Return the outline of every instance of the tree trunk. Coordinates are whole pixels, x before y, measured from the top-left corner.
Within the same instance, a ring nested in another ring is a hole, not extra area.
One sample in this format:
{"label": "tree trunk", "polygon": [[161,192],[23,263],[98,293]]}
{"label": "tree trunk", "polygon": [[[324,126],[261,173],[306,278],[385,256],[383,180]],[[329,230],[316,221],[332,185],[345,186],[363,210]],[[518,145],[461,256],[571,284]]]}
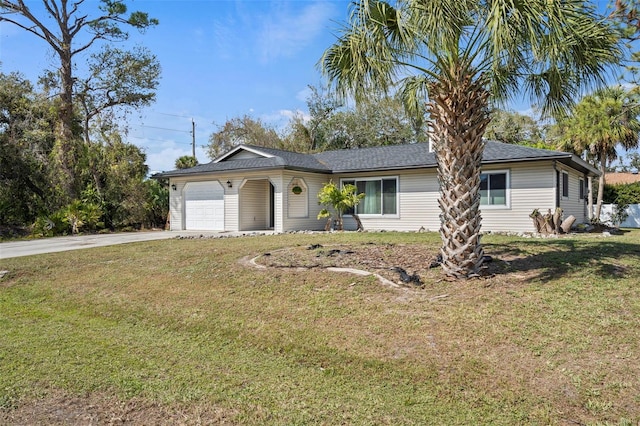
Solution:
{"label": "tree trunk", "polygon": [[607,161],[606,157],[603,153],[600,162],[600,170],[601,174],[599,178],[599,182],[597,198],[595,215],[594,216],[597,222],[600,222],[601,209],[603,200],[603,196],[605,181],[605,177],[606,165]]}
{"label": "tree trunk", "polygon": [[76,183],[77,179],[75,170],[79,155],[80,147],[79,141],[75,140],[73,128],[74,124],[73,93],[73,72],[71,48],[71,37],[67,35],[69,45],[58,51],[61,60],[60,75],[61,84],[60,101],[58,116],[58,125],[56,141],[56,145],[54,151],[54,162],[59,170],[56,174],[56,182],[60,189],[69,200],[76,198],[78,190]]}
{"label": "tree trunk", "polygon": [[558,207],[555,211],[553,215],[553,219],[554,231],[557,234],[559,234],[561,230],[561,219],[563,211],[562,209]]}
{"label": "tree trunk", "polygon": [[478,274],[483,260],[483,251],[480,241],[481,218],[479,210],[480,200],[480,169],[484,145],[482,137],[489,121],[487,110],[489,94],[480,82],[476,81],[460,67],[449,81],[439,81],[431,84],[429,91],[430,101],[427,106],[431,119],[431,134],[435,147],[440,187],[440,196],[439,200],[441,225],[440,232],[443,243],[441,250],[443,271],[446,275],[456,278],[465,278]]}
{"label": "tree trunk", "polygon": [[364,231],[364,228],[362,223],[358,215],[354,213],[353,212],[352,216],[356,222],[357,228],[356,230],[359,231]]}
{"label": "tree trunk", "polygon": [[572,225],[573,225],[576,220],[575,216],[571,215],[569,217],[564,220],[561,224],[561,228],[564,233],[569,233],[571,230]]}

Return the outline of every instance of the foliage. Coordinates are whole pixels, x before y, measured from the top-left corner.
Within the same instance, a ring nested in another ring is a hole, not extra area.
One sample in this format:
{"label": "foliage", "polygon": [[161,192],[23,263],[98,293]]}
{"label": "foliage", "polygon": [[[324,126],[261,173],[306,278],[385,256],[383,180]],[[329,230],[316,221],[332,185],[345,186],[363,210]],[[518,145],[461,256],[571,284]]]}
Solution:
{"label": "foliage", "polygon": [[348,21],[343,26],[337,41],[326,50],[320,61],[323,72],[340,96],[346,98],[353,95],[358,102],[374,93],[394,91],[401,94],[404,103],[416,118],[424,114],[425,104],[430,117],[431,141],[435,148],[441,192],[440,198],[443,269],[447,275],[459,278],[476,275],[483,261],[480,233],[481,221],[479,211],[480,165],[484,148],[482,137],[490,120],[490,104],[499,105],[521,93],[539,101],[543,115],[562,112],[584,88],[596,84],[603,84],[606,71],[618,63],[621,55],[618,36],[591,5],[581,2],[534,1],[530,2],[507,2],[452,0],[428,2],[409,0],[391,3],[375,0],[360,0],[352,3]]}
{"label": "foliage", "polygon": [[635,182],[630,184],[620,184],[614,185],[606,184],[604,188],[603,199],[603,203],[613,204],[613,211],[611,215],[611,218],[614,224],[619,224],[625,221],[628,216],[627,209],[630,204],[640,204],[640,182]]}
{"label": "foliage", "polygon": [[630,166],[631,168],[636,170],[636,171],[640,172],[640,153],[631,153],[628,155],[630,162]]}
{"label": "foliage", "polygon": [[621,87],[609,87],[584,97],[573,109],[570,114],[559,120],[556,126],[556,131],[559,136],[558,145],[560,149],[574,152],[579,155],[586,153],[587,157],[592,159],[602,173],[599,181],[595,219],[599,220],[603,200],[605,183],[604,178],[608,164],[618,158],[618,147],[629,149],[638,147],[640,135],[640,106],[631,93]]}
{"label": "foliage", "polygon": [[379,93],[373,93],[365,99],[361,99],[353,106],[344,106],[333,93],[325,93],[310,85],[311,94],[307,99],[309,118],[298,115],[292,117],[287,132],[283,138],[287,148],[300,152],[309,152],[339,149],[346,149],[419,142],[426,142],[427,138],[425,116],[414,117],[408,114],[400,99]]}
{"label": "foliage", "polygon": [[[0,4],[0,23],[9,23],[41,39],[51,48],[59,62],[59,79],[53,79],[50,89],[57,89],[57,120],[56,139],[50,164],[56,169],[49,177],[60,199],[67,200],[76,198],[81,188],[78,175],[77,163],[81,160],[82,150],[78,140],[77,118],[75,86],[79,80],[75,74],[75,57],[82,53],[90,51],[94,44],[101,42],[117,42],[127,40],[129,35],[122,27],[132,27],[141,31],[159,24],[157,20],[149,17],[145,12],[136,11],[128,14],[126,2],[122,0],[100,0],[98,7],[99,11],[94,17],[84,9],[88,6],[81,1],[70,4],[65,0],[44,0],[44,13],[40,16],[35,15],[25,0],[3,0]],[[85,113],[91,114],[103,101],[98,101],[98,91],[104,99],[118,90],[111,87],[92,92],[91,98],[85,96]],[[119,87],[120,80],[109,80],[109,73],[120,71],[105,69],[106,75],[103,81]],[[106,59],[112,59],[118,57],[113,49]],[[129,102],[118,93],[121,106]],[[129,76],[121,76],[124,82],[129,82]],[[137,102],[139,98],[131,98],[132,105]],[[127,62],[115,61],[120,67]],[[85,126],[85,136],[89,133]]]}
{"label": "foliage", "polygon": [[176,169],[185,169],[189,168],[194,167],[199,164],[198,163],[197,158],[193,156],[188,155],[184,155],[176,159],[175,165]]}
{"label": "foliage", "polygon": [[613,205],[611,216],[611,220],[614,225],[620,225],[628,218],[629,214],[627,211],[629,204],[623,203],[618,203]]}
{"label": "foliage", "polygon": [[149,169],[145,163],[146,155],[135,145],[124,142],[118,132],[99,134],[100,139],[90,144],[87,172],[88,172],[87,181],[92,182],[101,198],[105,224],[109,228],[115,229],[127,227],[141,228],[147,221],[147,212],[145,208],[145,201],[148,197],[144,182]]}
{"label": "foliage", "polygon": [[306,101],[309,113],[309,119],[305,121],[296,119],[299,117],[293,117],[291,125],[293,136],[297,139],[301,139],[306,148],[303,152],[312,152],[317,150],[321,150],[326,140],[327,122],[343,105],[337,98],[311,85],[309,85],[310,93]]}
{"label": "foliage", "polygon": [[68,222],[63,210],[62,209],[47,215],[42,215],[37,218],[33,224],[31,234],[37,237],[50,237],[68,234],[70,230]]}
{"label": "foliage", "polygon": [[214,159],[218,157],[238,145],[243,144],[274,148],[278,148],[282,145],[282,141],[276,130],[265,123],[260,119],[255,119],[248,115],[230,119],[223,126],[219,126],[217,131],[210,135],[207,153],[210,159]]}
{"label": "foliage", "polygon": [[496,109],[491,114],[491,121],[487,126],[485,136],[487,139],[494,140],[505,143],[532,146],[537,147],[544,144],[543,139],[543,131],[537,121],[530,116],[511,111]]}
{"label": "foliage", "polygon": [[399,99],[385,96],[372,96],[356,103],[355,108],[338,111],[329,117],[321,126],[324,139],[320,148],[324,150],[333,149],[349,149],[375,146],[392,145],[421,142],[427,142],[426,122],[422,117],[415,119],[406,114],[404,106]]}
{"label": "foliage", "polygon": [[636,182],[629,184],[620,184],[614,185],[606,184],[604,191],[603,202],[609,204],[613,203],[640,204],[640,182]]}
{"label": "foliage", "polygon": [[102,211],[97,204],[80,200],[74,200],[73,202],[50,215],[46,216],[41,216],[34,222],[32,234],[41,237],[49,237],[58,235],[77,234],[82,230],[86,230],[93,231],[104,226],[100,220],[102,216]]}
{"label": "foliage", "polygon": [[156,56],[143,47],[138,47],[131,51],[127,51],[107,45],[99,52],[92,54],[87,63],[89,70],[89,76],[83,79],[76,79],[76,98],[82,106],[84,123],[85,142],[89,143],[90,125],[91,120],[100,115],[110,114],[116,118],[115,109],[121,109],[123,118],[129,110],[142,108],[149,105],[155,101],[155,91],[158,87],[161,68]]}
{"label": "foliage", "polygon": [[[318,200],[319,204],[325,206],[319,213],[317,219],[333,217],[333,220],[337,222],[338,229],[343,230],[343,218],[344,212],[355,207],[364,198],[365,194],[358,194],[356,186],[351,184],[347,184],[340,188],[332,181],[328,181],[321,189],[318,194]],[[333,213],[328,210],[333,209]]]}
{"label": "foliage", "polygon": [[[160,184],[147,182],[146,156],[138,147],[124,142],[115,124],[103,117],[101,126],[93,128],[93,141],[78,144],[75,155],[74,172],[77,177],[78,198],[68,201],[68,195],[57,183],[56,176],[59,170],[58,143],[54,130],[56,121],[56,104],[43,93],[34,91],[30,83],[17,74],[0,74],[0,221],[3,226],[26,227],[34,224],[35,235],[52,235],[72,232],[74,221],[78,231],[105,226],[114,229],[125,227],[159,226],[165,223],[168,200],[167,191]],[[92,217],[99,211],[102,215],[97,221]]]}
{"label": "foliage", "polygon": [[281,134],[261,120],[246,116],[231,119],[209,137],[208,155],[212,160],[239,144],[244,144],[289,150],[296,152],[311,152],[419,142],[427,141],[426,124],[425,118],[408,115],[400,99],[379,94],[373,95],[369,98],[361,100],[353,107],[344,107],[333,94],[324,92],[313,86],[309,86],[311,92],[307,100],[309,111],[309,118],[297,113],[291,117],[287,126]]}
{"label": "foliage", "polygon": [[62,213],[70,227],[72,234],[78,234],[79,230],[83,228],[86,228],[93,231],[99,224],[99,220],[102,215],[100,207],[92,203],[87,203],[80,200],[74,200],[73,202],[63,209]]}
{"label": "foliage", "polygon": [[169,194],[168,183],[165,181],[161,182],[154,179],[148,179],[144,181],[144,186],[146,190],[146,194],[144,206],[144,210],[146,213],[146,219],[144,223],[146,227],[162,227],[166,221],[169,208]]}
{"label": "foliage", "polygon": [[19,74],[13,73],[8,75],[0,73],[0,223],[18,225],[33,222],[40,212],[52,207],[58,207],[51,195],[51,186],[47,183],[49,155],[53,148],[55,136],[52,130],[56,121],[53,103],[44,96],[34,92],[32,85]]}
{"label": "foliage", "polygon": [[640,50],[638,50],[638,42],[640,39],[640,1],[636,0],[616,0],[610,2],[610,17],[613,23],[619,30],[623,38],[627,43],[628,58],[625,62],[628,73],[622,76],[623,79],[629,82],[633,85],[633,91],[638,93],[640,80],[640,68],[637,66],[640,61]]}

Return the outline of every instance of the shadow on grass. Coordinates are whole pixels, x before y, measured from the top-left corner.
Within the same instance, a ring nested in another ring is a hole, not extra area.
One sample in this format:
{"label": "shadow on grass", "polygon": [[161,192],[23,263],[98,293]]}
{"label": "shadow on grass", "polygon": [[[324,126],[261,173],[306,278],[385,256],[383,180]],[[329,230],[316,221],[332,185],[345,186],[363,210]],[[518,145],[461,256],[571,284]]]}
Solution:
{"label": "shadow on grass", "polygon": [[538,281],[547,282],[568,276],[581,271],[585,275],[592,275],[598,278],[607,279],[619,279],[637,277],[640,263],[640,244],[616,241],[612,236],[611,239],[578,240],[572,239],[561,239],[521,240],[508,243],[487,243],[482,245],[486,254],[493,256],[494,261],[489,270],[497,275],[516,272],[527,273],[529,281]]}

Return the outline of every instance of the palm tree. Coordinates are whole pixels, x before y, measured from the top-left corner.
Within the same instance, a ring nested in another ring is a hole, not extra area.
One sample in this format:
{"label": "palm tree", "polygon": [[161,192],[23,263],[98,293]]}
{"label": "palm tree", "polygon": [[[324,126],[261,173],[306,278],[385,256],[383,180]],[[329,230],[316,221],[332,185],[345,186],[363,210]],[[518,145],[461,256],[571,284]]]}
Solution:
{"label": "palm tree", "polygon": [[516,2],[512,0],[399,0],[392,4],[378,0],[360,0],[353,3],[348,23],[344,25],[338,39],[322,56],[320,66],[339,94],[364,99],[371,88],[400,91],[409,109],[417,114],[425,104],[430,117],[430,137],[436,153],[440,186],[441,227],[443,268],[447,275],[457,278],[473,276],[478,273],[483,261],[483,251],[480,242],[481,218],[479,212],[480,165],[484,148],[483,135],[489,122],[490,102],[501,104],[522,92],[539,101],[544,113],[562,110],[583,88],[601,83],[608,65],[617,63],[620,53],[617,36],[587,3],[574,0],[529,0]]}
{"label": "palm tree", "polygon": [[577,154],[586,153],[594,159],[601,172],[599,179],[598,191],[594,219],[599,220],[601,212],[605,181],[605,172],[608,163],[612,162],[618,158],[617,148],[622,147],[627,150],[639,147],[640,129],[640,106],[637,99],[619,85],[599,90],[592,94],[583,98],[572,110],[570,114],[559,121],[556,130],[560,135],[560,148],[573,151]]}
{"label": "palm tree", "polygon": [[197,161],[196,157],[187,155],[186,155],[179,157],[175,162],[175,167],[178,169],[184,169],[194,167],[198,165],[198,161]]}

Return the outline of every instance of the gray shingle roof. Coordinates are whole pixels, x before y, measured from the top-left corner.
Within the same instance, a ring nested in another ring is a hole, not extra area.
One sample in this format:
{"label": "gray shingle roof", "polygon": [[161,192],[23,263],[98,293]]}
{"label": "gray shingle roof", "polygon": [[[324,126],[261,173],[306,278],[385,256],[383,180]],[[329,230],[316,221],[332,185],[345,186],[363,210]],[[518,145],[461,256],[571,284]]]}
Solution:
{"label": "gray shingle roof", "polygon": [[385,170],[430,167],[436,166],[435,158],[435,154],[429,151],[428,144],[421,143],[419,144],[412,144],[376,147],[347,150],[328,151],[315,154],[313,155],[335,173],[371,170]]}
{"label": "gray shingle roof", "polygon": [[[242,145],[254,151],[272,156],[261,158],[250,158],[207,163],[192,168],[160,173],[153,177],[169,177],[226,172],[238,172],[250,170],[275,169],[279,168],[324,173],[340,173],[407,169],[436,167],[435,153],[429,152],[428,145],[423,143],[345,150],[327,151],[314,154],[304,154],[270,148]],[[486,141],[482,163],[502,163],[520,161],[531,161],[545,159],[555,159],[585,172],[599,174],[596,170],[574,155],[567,153],[496,142]]]}

